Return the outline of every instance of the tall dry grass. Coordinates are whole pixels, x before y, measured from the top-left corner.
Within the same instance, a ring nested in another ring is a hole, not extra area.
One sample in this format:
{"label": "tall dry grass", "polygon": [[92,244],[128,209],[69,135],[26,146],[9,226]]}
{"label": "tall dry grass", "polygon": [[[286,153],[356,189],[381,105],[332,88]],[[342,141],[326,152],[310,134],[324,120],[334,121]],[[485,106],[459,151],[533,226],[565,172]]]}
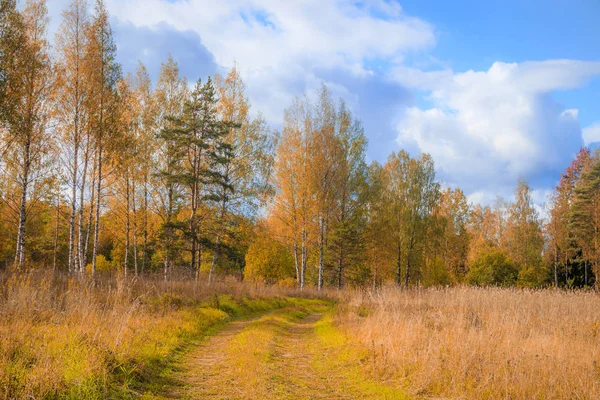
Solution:
{"label": "tall dry grass", "polygon": [[153,375],[158,376],[166,365],[164,361],[174,356],[184,343],[215,324],[232,316],[277,307],[283,296],[296,294],[292,290],[256,285],[245,285],[233,280],[219,282],[210,286],[186,280],[164,282],[161,278],[148,277],[136,280],[127,280],[117,277],[105,277],[94,282],[84,279],[40,273],[21,275],[0,274],[0,398],[103,398],[122,389],[130,395],[135,394],[135,384],[129,381],[142,381]]}
{"label": "tall dry grass", "polygon": [[594,292],[535,291],[500,289],[459,288],[401,291],[392,287],[375,294],[357,293],[348,296],[346,306],[340,309],[337,320],[347,333],[373,350],[369,363],[376,372],[389,378],[402,380],[413,393],[425,397],[480,399],[593,399],[600,398],[600,296]]}

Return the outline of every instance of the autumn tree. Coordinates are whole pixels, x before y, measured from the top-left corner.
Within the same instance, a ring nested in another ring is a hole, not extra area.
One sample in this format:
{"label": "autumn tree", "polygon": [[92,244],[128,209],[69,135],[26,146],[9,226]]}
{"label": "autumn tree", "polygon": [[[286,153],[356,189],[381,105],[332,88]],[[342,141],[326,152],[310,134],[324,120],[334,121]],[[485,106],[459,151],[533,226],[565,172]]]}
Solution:
{"label": "autumn tree", "polygon": [[[152,190],[152,177],[155,159],[154,152],[157,146],[156,136],[157,122],[157,107],[152,87],[152,83],[146,68],[142,63],[139,63],[136,73],[134,83],[134,94],[136,98],[135,102],[137,106],[136,140],[138,145],[137,169],[141,186],[140,202],[142,245],[141,251],[142,253],[140,269],[143,274],[147,266],[149,259],[149,245],[150,225],[149,221],[150,211],[150,197]],[[137,226],[133,233],[137,235]],[[134,220],[137,225],[137,218]],[[134,201],[138,198],[134,196]]]}
{"label": "autumn tree", "polygon": [[[384,166],[385,182],[384,198],[390,221],[390,234],[394,239],[394,249],[396,253],[396,266],[397,270],[396,281],[399,286],[404,279],[404,286],[408,287],[413,270],[421,255],[431,213],[439,197],[439,184],[435,182],[435,173],[433,161],[429,155],[425,154],[416,159],[411,158],[405,151],[391,154]],[[402,277],[402,268],[404,264],[404,277]]]}
{"label": "autumn tree", "polygon": [[396,219],[390,213],[394,211],[394,207],[390,207],[390,200],[387,196],[386,186],[388,182],[388,177],[381,164],[372,161],[366,172],[366,187],[367,191],[365,197],[366,206],[365,213],[365,231],[364,235],[365,247],[365,260],[370,267],[373,291],[386,280],[394,278],[395,274],[400,275],[395,271],[399,270],[398,243],[399,236],[392,234],[399,228],[395,225]]}
{"label": "autumn tree", "polygon": [[[551,198],[549,209],[549,219],[546,225],[546,232],[548,236],[551,251],[546,254],[552,254],[551,262],[553,266],[555,287],[559,285],[559,276],[564,276],[566,285],[569,280],[569,262],[574,256],[577,251],[577,238],[582,238],[582,231],[575,229],[585,218],[585,214],[572,213],[573,204],[576,196],[575,190],[583,171],[589,169],[591,161],[590,149],[582,148],[575,157],[571,164],[562,176]],[[559,264],[564,266],[564,273],[559,273]],[[586,222],[580,227],[585,228]]]}
{"label": "autumn tree", "polygon": [[26,44],[26,39],[25,22],[22,15],[17,8],[17,0],[0,0],[0,120],[3,125],[10,122],[19,100],[18,92],[20,88],[22,65],[23,60],[21,56],[25,50]]}
{"label": "autumn tree", "polygon": [[[13,99],[11,112],[6,121],[5,154],[5,162],[7,173],[15,179],[16,201],[11,205],[17,216],[17,236],[15,250],[15,266],[23,269],[25,262],[25,253],[27,220],[32,201],[36,200],[43,192],[31,193],[35,183],[42,183],[50,161],[50,137],[47,130],[47,126],[50,116],[50,97],[53,81],[52,69],[48,52],[49,45],[46,38],[46,33],[48,21],[46,3],[42,0],[31,0],[26,2],[22,16],[24,28],[24,43],[18,54],[14,54],[14,68],[8,78],[11,89],[10,95]],[[35,189],[42,189],[38,185]]]}
{"label": "autumn tree", "polygon": [[342,101],[336,114],[335,131],[337,154],[335,177],[333,185],[333,209],[330,246],[335,265],[337,278],[337,286],[339,290],[344,286],[345,273],[349,266],[353,267],[351,271],[355,273],[365,264],[363,243],[365,232],[366,204],[368,200],[366,154],[367,140],[360,122],[354,119],[351,113]]}
{"label": "autumn tree", "polygon": [[467,261],[470,239],[467,229],[468,221],[470,213],[470,208],[466,197],[460,189],[448,189],[442,191],[437,207],[439,212],[441,228],[439,233],[441,242],[442,257],[444,261],[444,267],[453,276],[456,281],[460,281],[467,271]]}
{"label": "autumn tree", "polygon": [[310,191],[309,176],[309,139],[313,123],[312,111],[307,98],[295,98],[291,106],[285,112],[281,139],[277,148],[273,179],[273,183],[277,191],[271,207],[271,218],[275,224],[280,225],[279,236],[291,249],[293,255],[298,284],[301,289],[305,288],[309,245],[309,236],[311,219],[311,211],[314,201]]}
{"label": "autumn tree", "polygon": [[594,273],[597,277],[599,272],[598,267],[600,256],[600,244],[599,240],[600,224],[600,161],[596,154],[587,163],[582,164],[580,175],[576,182],[573,189],[573,198],[569,218],[569,227],[572,239],[577,248],[580,255],[579,261],[582,261],[584,265],[584,285],[588,285],[589,281],[588,270],[588,265],[591,265]]}
{"label": "autumn tree", "polygon": [[113,224],[119,224],[112,229],[114,239],[120,242],[119,251],[122,247],[122,253],[120,259],[126,277],[132,260],[134,272],[138,274],[136,235],[136,184],[139,179],[137,160],[139,155],[138,115],[139,111],[138,98],[133,90],[133,78],[129,75],[124,79],[118,81],[116,89],[116,113],[111,140],[107,148],[109,157],[106,158],[111,169],[106,178],[107,188],[107,195],[112,202],[108,208]]}
{"label": "autumn tree", "polygon": [[[218,99],[217,108],[221,121],[227,124],[228,133],[224,139],[230,147],[232,152],[222,165],[220,171],[233,189],[220,194],[222,200],[220,210],[219,221],[217,225],[217,241],[223,235],[231,232],[230,225],[232,216],[237,215],[252,219],[266,203],[273,192],[270,180],[274,162],[274,154],[277,137],[268,126],[260,113],[255,118],[250,115],[250,104],[245,92],[245,85],[235,64],[225,77],[216,74],[215,85]],[[216,266],[218,255],[218,250],[213,252],[211,271]]]}
{"label": "autumn tree", "polygon": [[541,285],[545,279],[543,270],[541,257],[544,246],[544,242],[541,227],[541,222],[532,200],[529,186],[523,180],[519,181],[515,190],[515,201],[509,206],[509,210],[506,229],[506,249],[509,256],[519,267],[521,273],[520,277],[523,284],[537,286]]}
{"label": "autumn tree", "polygon": [[178,216],[181,210],[182,186],[179,177],[183,172],[183,161],[186,150],[179,145],[179,128],[176,120],[181,116],[188,93],[185,79],[180,76],[178,66],[171,56],[166,63],[162,64],[155,95],[155,100],[157,104],[158,132],[158,157],[154,173],[155,181],[154,190],[157,211],[162,221],[161,233],[163,245],[163,253],[164,276],[166,280],[176,254],[178,238],[177,232]]}
{"label": "autumn tree", "polygon": [[69,253],[68,268],[70,272],[80,267],[78,248],[76,241],[77,187],[82,184],[80,174],[82,146],[85,139],[86,114],[84,105],[86,100],[86,72],[85,68],[87,40],[86,33],[89,29],[87,4],[86,0],[73,0],[63,14],[63,19],[56,37],[57,52],[58,56],[56,68],[57,83],[55,93],[55,102],[61,106],[57,108],[57,118],[61,139],[62,161],[71,196],[70,201],[69,232]]}
{"label": "autumn tree", "polygon": [[313,210],[317,230],[318,266],[317,286],[319,290],[323,287],[325,260],[328,249],[328,240],[330,233],[331,220],[334,216],[336,205],[336,192],[340,176],[339,164],[342,150],[341,145],[336,136],[336,117],[335,106],[327,88],[323,84],[318,101],[313,107],[313,113],[312,128],[309,132],[308,140],[310,149],[308,185],[310,193],[314,199]]}
{"label": "autumn tree", "polygon": [[103,183],[104,173],[103,169],[106,146],[110,143],[111,136],[115,134],[118,119],[116,86],[121,76],[121,67],[116,61],[116,49],[106,7],[103,0],[96,0],[95,14],[89,26],[87,44],[87,70],[89,74],[89,88],[88,101],[89,125],[94,135],[94,143],[96,170],[95,184],[94,239],[92,258],[92,276],[96,270],[96,257],[98,253],[101,209],[103,198]]}

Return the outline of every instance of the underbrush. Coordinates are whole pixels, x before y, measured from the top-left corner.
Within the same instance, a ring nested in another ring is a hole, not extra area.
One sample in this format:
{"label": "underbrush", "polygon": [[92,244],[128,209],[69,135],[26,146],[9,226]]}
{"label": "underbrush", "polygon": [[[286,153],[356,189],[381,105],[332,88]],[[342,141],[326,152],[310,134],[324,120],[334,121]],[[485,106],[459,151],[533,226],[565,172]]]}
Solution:
{"label": "underbrush", "polygon": [[0,394],[0,398],[58,398],[91,399],[111,397],[131,397],[142,392],[156,392],[169,383],[169,372],[174,360],[193,342],[228,320],[243,317],[292,304],[298,300],[290,297],[298,294],[293,290],[244,284],[233,281],[220,282],[210,286],[200,283],[185,281],[171,281],[149,278],[130,280],[110,277],[92,282],[83,278],[71,278],[61,275],[27,275],[0,276]]}
{"label": "underbrush", "polygon": [[597,398],[600,388],[600,298],[595,292],[571,292],[548,290],[486,289],[460,288],[411,290],[405,291],[394,288],[384,289],[374,294],[366,292],[346,293],[346,300],[340,302],[334,323],[351,339],[369,350],[369,361],[364,364],[380,377],[401,383],[419,397],[449,398],[578,399]]}

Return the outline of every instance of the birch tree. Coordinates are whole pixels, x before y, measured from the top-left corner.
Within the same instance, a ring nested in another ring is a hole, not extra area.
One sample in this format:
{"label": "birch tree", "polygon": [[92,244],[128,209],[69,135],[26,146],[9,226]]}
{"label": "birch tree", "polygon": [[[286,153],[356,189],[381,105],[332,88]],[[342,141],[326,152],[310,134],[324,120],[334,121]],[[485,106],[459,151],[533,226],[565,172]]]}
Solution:
{"label": "birch tree", "polygon": [[100,225],[100,219],[103,196],[103,180],[104,176],[103,166],[105,154],[105,149],[115,131],[117,116],[116,103],[116,86],[121,76],[121,67],[116,61],[116,47],[109,22],[109,16],[103,0],[97,0],[94,18],[90,24],[87,50],[88,60],[88,70],[90,82],[89,110],[90,114],[90,127],[94,133],[94,145],[96,161],[94,227],[94,240],[92,258],[92,277],[96,272]]}
{"label": "birch tree", "polygon": [[173,260],[177,254],[175,248],[178,240],[176,227],[179,213],[181,208],[182,190],[181,180],[177,177],[182,173],[184,153],[185,149],[180,146],[178,141],[179,129],[176,122],[181,116],[188,93],[185,81],[180,75],[177,63],[170,56],[166,63],[162,63],[161,72],[157,84],[156,93],[158,128],[157,162],[155,166],[154,177],[156,181],[154,194],[157,198],[157,211],[162,221],[161,236],[163,247],[163,275],[166,280],[171,269]]}
{"label": "birch tree", "polygon": [[80,247],[76,245],[76,215],[78,206],[77,197],[77,191],[78,185],[83,186],[80,177],[82,145],[85,138],[86,115],[84,106],[86,99],[86,89],[85,50],[87,46],[88,17],[87,2],[83,0],[73,0],[63,14],[63,19],[56,37],[57,55],[57,62],[56,69],[57,83],[55,93],[55,100],[58,105],[57,110],[61,141],[62,157],[65,173],[65,179],[70,189],[69,243],[68,256],[68,268],[71,272],[80,267],[79,258],[84,256],[79,254]]}
{"label": "birch tree", "polygon": [[10,78],[13,90],[10,94],[14,99],[14,107],[8,119],[5,141],[7,155],[6,167],[14,170],[19,198],[18,205],[18,224],[15,252],[15,266],[21,270],[25,264],[26,227],[30,201],[35,194],[31,192],[34,184],[41,182],[50,160],[50,137],[47,127],[50,114],[50,98],[53,80],[46,33],[48,21],[46,3],[42,0],[28,0],[23,11],[24,37],[24,45],[16,55],[14,73]]}
{"label": "birch tree", "polygon": [[277,148],[273,182],[277,190],[272,207],[272,218],[281,226],[284,240],[291,248],[294,260],[298,284],[301,289],[305,288],[308,256],[310,243],[309,238],[310,226],[312,219],[311,215],[314,199],[311,195],[309,179],[309,162],[310,153],[309,136],[312,130],[312,114],[310,106],[306,98],[297,98],[293,100],[292,106],[285,111],[281,140]]}

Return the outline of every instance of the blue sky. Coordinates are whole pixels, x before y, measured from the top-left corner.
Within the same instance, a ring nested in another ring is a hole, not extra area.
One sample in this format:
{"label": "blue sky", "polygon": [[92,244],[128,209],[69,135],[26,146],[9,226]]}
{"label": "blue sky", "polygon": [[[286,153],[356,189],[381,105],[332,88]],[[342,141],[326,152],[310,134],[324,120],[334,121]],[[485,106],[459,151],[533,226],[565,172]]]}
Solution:
{"label": "blue sky", "polygon": [[[156,78],[161,61],[170,53],[179,61],[182,72],[191,80],[228,69],[237,61],[255,112],[260,111],[274,127],[279,127],[286,107],[295,95],[313,94],[324,81],[336,96],[343,98],[363,124],[370,143],[368,158],[384,162],[390,152],[404,148],[415,154],[428,151],[435,159],[439,179],[446,185],[463,188],[473,202],[491,203],[497,195],[509,197],[518,179],[525,178],[534,189],[534,200],[541,205],[571,158],[584,143],[600,141],[600,2],[596,0],[499,1],[365,0],[106,0],[125,72],[134,70],[139,58]],[[49,1],[53,30],[60,21],[60,12],[70,0]]]}
{"label": "blue sky", "polygon": [[[552,59],[569,59],[593,61],[600,61],[600,0],[594,0],[503,0],[482,1],[468,0],[442,1],[428,0],[409,0],[401,2],[406,13],[421,16],[436,26],[438,42],[431,54],[457,71],[488,69],[494,61],[517,62]],[[580,110],[580,119],[584,127],[600,119],[600,79],[594,79],[590,84],[580,89],[554,93],[558,100]]]}

